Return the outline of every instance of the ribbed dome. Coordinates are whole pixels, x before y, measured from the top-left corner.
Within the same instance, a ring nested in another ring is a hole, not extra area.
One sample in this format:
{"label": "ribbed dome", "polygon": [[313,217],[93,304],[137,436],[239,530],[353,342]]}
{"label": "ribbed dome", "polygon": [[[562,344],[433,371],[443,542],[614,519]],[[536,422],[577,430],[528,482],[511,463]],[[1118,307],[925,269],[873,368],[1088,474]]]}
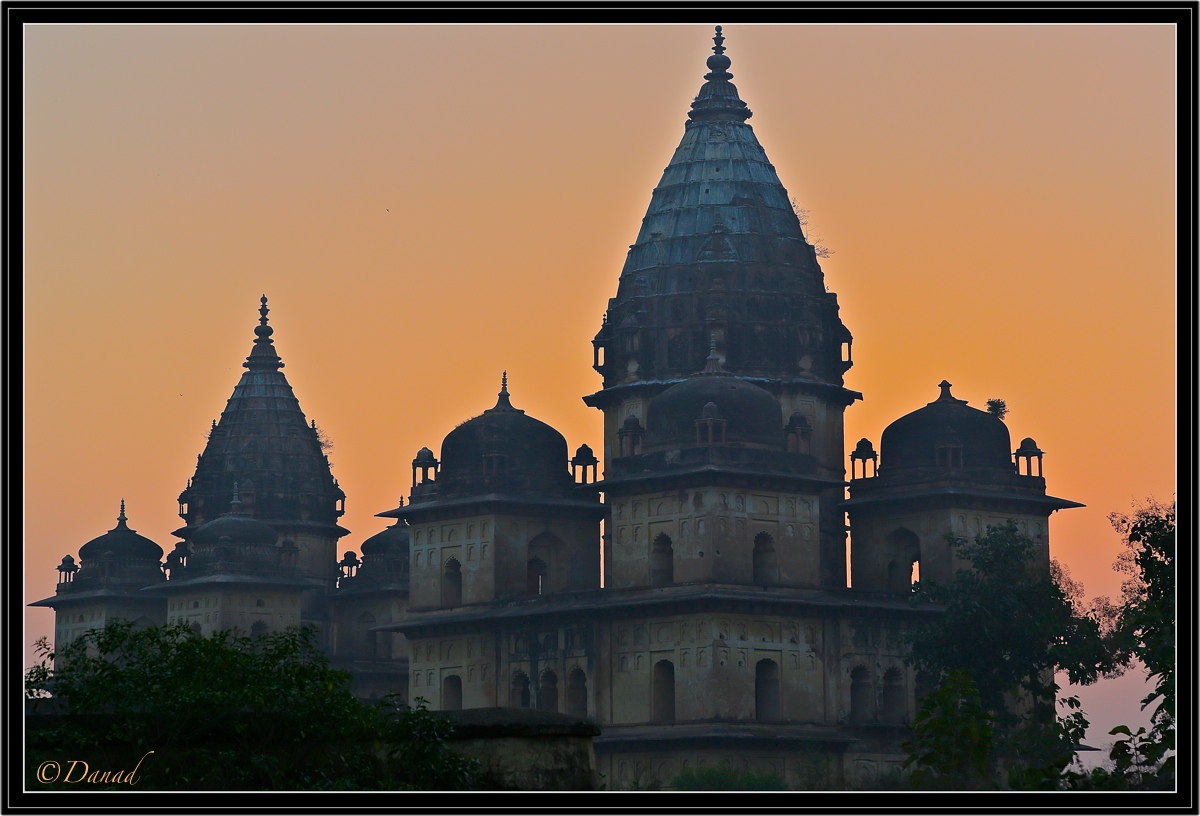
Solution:
{"label": "ribbed dome", "polygon": [[397,553],[408,550],[410,539],[409,529],[402,521],[368,538],[361,545],[360,549],[362,556]]}
{"label": "ribbed dome", "polygon": [[625,258],[616,295],[611,299],[596,343],[605,353],[595,366],[604,377],[604,389],[685,378],[702,366],[714,328],[719,336],[718,350],[729,372],[743,376],[820,380],[840,387],[849,364],[840,351],[852,338],[840,319],[836,296],[827,290],[814,247],[807,241],[793,202],[747,120],[751,114],[733,82],[720,30],[703,83],[689,111],[684,134],[654,190],[637,235]]}
{"label": "ribbed dome", "polygon": [[961,468],[997,468],[1009,472],[1013,470],[1010,435],[1005,423],[989,413],[969,407],[965,401],[954,398],[950,392],[951,384],[943,380],[939,385],[941,393],[938,399],[890,424],[882,434],[880,450],[880,471],[884,472],[902,468],[938,468],[938,447],[961,447]]}
{"label": "ribbed dome", "polygon": [[695,445],[697,437],[696,422],[700,420],[724,421],[724,444],[741,447],[783,448],[783,426],[781,405],[775,397],[762,388],[729,375],[704,373],[673,386],[651,400],[647,407],[647,423],[644,451]]}
{"label": "ribbed dome", "polygon": [[151,540],[138,534],[126,524],[124,501],[122,500],[120,513],[115,527],[104,534],[89,541],[80,547],[79,554],[82,561],[95,559],[110,551],[118,558],[132,558],[158,561],[162,559],[164,550]]}
{"label": "ribbed dome", "polygon": [[568,466],[567,444],[565,438],[551,426],[533,418],[511,405],[505,376],[496,406],[458,426],[447,435],[442,444],[442,463],[437,479],[439,499],[455,493],[470,494],[482,491],[513,490],[521,491],[559,490],[572,484]]}

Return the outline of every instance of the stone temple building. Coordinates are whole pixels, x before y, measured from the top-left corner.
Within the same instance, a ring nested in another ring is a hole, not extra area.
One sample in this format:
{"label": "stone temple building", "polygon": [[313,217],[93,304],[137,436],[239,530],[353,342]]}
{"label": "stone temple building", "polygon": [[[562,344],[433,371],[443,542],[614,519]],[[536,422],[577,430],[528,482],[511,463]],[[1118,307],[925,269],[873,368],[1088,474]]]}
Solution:
{"label": "stone temple building", "polygon": [[935,613],[908,605],[913,576],[945,579],[959,566],[946,535],[971,536],[1011,518],[1039,545],[1039,568],[1049,570],[1048,517],[1079,504],[1047,495],[1038,445],[1028,437],[1014,450],[1005,422],[954,397],[944,380],[935,399],[885,428],[878,451],[864,438],[847,454],[842,413],[862,395],[844,386],[853,341],[787,193],[749,124],[719,29],[677,149],[656,186],[592,346],[601,387],[583,400],[603,413],[602,462],[586,444],[572,454],[558,430],[528,415],[502,379],[497,401],[415,454],[408,502],[378,514],[394,522],[337,559],[345,497],[332,475],[315,425],[306,422],[275,349],[265,296],[246,368],[179,498],[179,541],[163,563],[161,547],[128,529],[123,506],[117,527],[63,559],[57,594],[36,604],[55,608],[60,643],[115,616],[154,624],[183,619],[204,632],[233,627],[256,633],[313,623],[334,663],[349,670],[362,697],[397,692],[440,709],[530,707],[591,717],[603,728],[594,748],[610,789],[664,785],[687,768],[730,767],[779,775],[790,788],[867,786],[903,761],[900,743],[914,715],[920,680],[905,663],[904,628]]}

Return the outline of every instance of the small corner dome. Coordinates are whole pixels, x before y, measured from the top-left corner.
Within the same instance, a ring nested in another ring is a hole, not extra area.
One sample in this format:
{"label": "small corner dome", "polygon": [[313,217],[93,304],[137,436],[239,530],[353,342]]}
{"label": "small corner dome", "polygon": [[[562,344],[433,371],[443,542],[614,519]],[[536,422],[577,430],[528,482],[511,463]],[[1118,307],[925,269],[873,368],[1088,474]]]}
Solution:
{"label": "small corner dome", "polygon": [[698,374],[664,391],[650,400],[646,409],[647,420],[645,446],[646,451],[696,445],[696,420],[707,419],[724,419],[726,445],[783,449],[783,425],[781,405],[775,397],[763,388],[732,376],[705,374]]}
{"label": "small corner dome", "polygon": [[360,551],[363,556],[382,554],[395,553],[409,550],[409,528],[402,522],[388,527],[384,530],[371,536],[364,541],[360,547]]}
{"label": "small corner dome", "polygon": [[80,560],[96,559],[109,552],[120,558],[143,559],[158,561],[163,557],[164,550],[152,540],[138,534],[127,526],[123,508],[116,527],[102,535],[87,542],[79,548]]}
{"label": "small corner dome", "polygon": [[939,398],[923,407],[894,421],[883,431],[880,448],[880,469],[885,472],[901,468],[932,468],[937,466],[937,448],[943,445],[961,445],[962,452],[961,463],[964,468],[995,468],[1011,472],[1013,468],[1011,441],[1007,424],[988,412],[969,407],[966,401],[954,398],[950,393],[951,384],[943,380]]}

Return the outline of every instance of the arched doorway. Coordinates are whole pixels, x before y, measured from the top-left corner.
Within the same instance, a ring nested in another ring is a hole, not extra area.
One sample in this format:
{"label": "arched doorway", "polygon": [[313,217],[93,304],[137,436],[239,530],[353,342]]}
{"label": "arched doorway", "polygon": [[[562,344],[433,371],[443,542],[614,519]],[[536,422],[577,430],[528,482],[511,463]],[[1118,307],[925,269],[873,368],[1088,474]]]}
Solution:
{"label": "arched doorway", "polygon": [[652,705],[651,716],[653,722],[667,723],[675,721],[675,680],[673,663],[667,660],[660,660],[654,665],[652,673]]}
{"label": "arched doorway", "polygon": [[780,685],[780,673],[778,664],[774,661],[769,659],[762,659],[756,664],[755,675],[755,711],[756,719],[760,721],[776,721],[782,719]]}

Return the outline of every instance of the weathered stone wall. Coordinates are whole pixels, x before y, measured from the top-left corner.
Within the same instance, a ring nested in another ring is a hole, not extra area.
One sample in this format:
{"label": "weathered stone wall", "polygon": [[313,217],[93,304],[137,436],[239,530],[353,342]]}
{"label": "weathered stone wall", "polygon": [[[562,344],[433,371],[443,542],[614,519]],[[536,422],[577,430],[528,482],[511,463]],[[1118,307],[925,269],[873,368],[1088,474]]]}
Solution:
{"label": "weathered stone wall", "polygon": [[447,714],[456,723],[455,732],[448,742],[451,749],[481,761],[485,768],[485,784],[491,789],[553,791],[576,790],[597,790],[601,786],[591,739],[601,732],[593,722],[567,716],[523,709],[487,708]]}
{"label": "weathered stone wall", "polygon": [[[816,495],[764,490],[709,489],[661,492],[612,497],[612,543],[611,571],[606,577],[606,586],[616,588],[651,585],[651,545],[660,534],[670,539],[673,553],[673,583],[705,581],[815,586],[819,583],[820,553],[818,542],[819,520],[819,499]],[[769,536],[776,568],[770,580],[756,580],[754,564],[755,539],[761,535]]]}

